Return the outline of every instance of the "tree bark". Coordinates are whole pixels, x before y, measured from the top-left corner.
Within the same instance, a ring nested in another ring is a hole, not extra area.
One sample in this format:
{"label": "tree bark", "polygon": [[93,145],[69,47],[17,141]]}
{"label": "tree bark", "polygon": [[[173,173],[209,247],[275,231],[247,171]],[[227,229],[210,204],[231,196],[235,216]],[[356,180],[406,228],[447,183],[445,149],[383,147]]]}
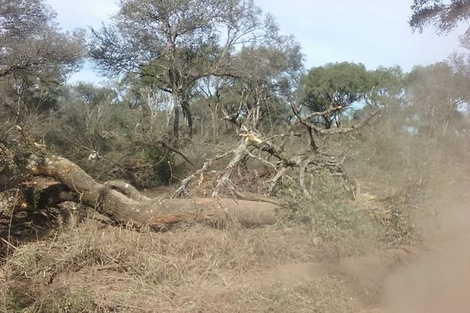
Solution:
{"label": "tree bark", "polygon": [[28,167],[29,173],[36,176],[45,176],[52,177],[68,187],[72,193],[76,194],[80,202],[95,209],[102,214],[121,224],[128,224],[138,227],[148,226],[157,231],[167,229],[181,223],[199,223],[208,224],[217,227],[223,227],[228,223],[234,221],[244,227],[255,227],[276,223],[279,205],[268,202],[237,200],[225,198],[170,199],[164,198],[148,198],[142,195],[131,185],[121,182],[110,182],[106,184],[101,184],[97,182],[77,165],[65,158],[57,156],[43,157],[33,155],[30,159]]}

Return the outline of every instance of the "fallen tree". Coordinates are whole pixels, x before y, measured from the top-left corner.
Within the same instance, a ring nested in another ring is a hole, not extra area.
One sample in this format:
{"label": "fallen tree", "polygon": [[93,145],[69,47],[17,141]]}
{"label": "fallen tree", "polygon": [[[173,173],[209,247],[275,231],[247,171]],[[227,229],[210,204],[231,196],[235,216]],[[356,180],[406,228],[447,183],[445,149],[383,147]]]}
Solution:
{"label": "fallen tree", "polygon": [[[56,181],[55,185],[40,188],[39,197],[28,206],[34,210],[52,207],[57,207],[66,202],[74,202],[82,204],[107,217],[109,223],[150,228],[157,231],[168,229],[182,223],[198,223],[221,227],[233,222],[237,223],[244,227],[255,227],[277,223],[281,206],[276,198],[247,193],[248,188],[242,191],[241,185],[234,180],[242,175],[239,168],[246,168],[248,160],[253,159],[268,169],[271,177],[267,180],[263,192],[275,194],[274,190],[284,177],[296,181],[304,196],[311,199],[310,189],[315,188],[313,175],[320,170],[325,169],[335,177],[341,177],[343,181],[338,183],[350,191],[355,199],[354,183],[343,167],[344,157],[340,160],[317,143],[325,140],[324,147],[328,144],[328,136],[353,132],[367,125],[371,119],[379,113],[378,107],[362,122],[345,127],[323,129],[310,119],[344,111],[342,106],[330,104],[329,108],[321,112],[301,113],[301,107],[292,106],[294,119],[283,134],[266,137],[252,125],[258,126],[260,116],[248,114],[247,123],[236,124],[238,135],[241,139],[238,147],[229,151],[225,151],[207,160],[203,166],[181,181],[181,185],[175,192],[172,198],[149,198],[143,195],[130,184],[120,181],[111,181],[103,184],[98,182],[76,164],[66,158],[50,154],[44,146],[38,145],[34,139],[20,127],[12,127],[17,141],[21,140],[22,144],[14,152],[7,148],[9,140],[0,145],[0,192],[33,181],[34,177],[48,177]],[[216,173],[211,198],[193,197],[189,199],[183,198],[192,195],[188,192],[195,180],[200,180],[209,170]],[[222,171],[211,168],[215,162],[230,155],[231,159]],[[295,155],[284,146],[295,137],[299,138],[301,149],[295,148]],[[13,161],[18,153],[22,155],[20,165]],[[189,159],[179,152],[188,163],[192,164]],[[287,171],[294,173],[293,178],[288,175]],[[302,134],[308,134],[307,142]],[[224,195],[232,195],[231,199]]]}
{"label": "fallen tree", "polygon": [[19,183],[27,181],[36,176],[43,176],[53,178],[68,189],[67,193],[62,189],[55,188],[61,192],[51,192],[39,203],[56,205],[64,201],[76,201],[94,209],[115,223],[129,225],[140,228],[147,226],[156,231],[165,230],[182,223],[199,223],[206,224],[216,227],[222,227],[231,222],[239,223],[242,227],[255,227],[277,223],[277,211],[281,207],[273,201],[268,202],[239,199],[215,198],[171,199],[162,197],[156,198],[148,198],[141,194],[131,185],[125,182],[115,181],[102,184],[97,182],[76,164],[65,158],[58,156],[50,156],[46,157],[33,154],[28,158],[26,166],[26,173],[13,180],[2,179],[5,181],[0,191],[13,187]]}

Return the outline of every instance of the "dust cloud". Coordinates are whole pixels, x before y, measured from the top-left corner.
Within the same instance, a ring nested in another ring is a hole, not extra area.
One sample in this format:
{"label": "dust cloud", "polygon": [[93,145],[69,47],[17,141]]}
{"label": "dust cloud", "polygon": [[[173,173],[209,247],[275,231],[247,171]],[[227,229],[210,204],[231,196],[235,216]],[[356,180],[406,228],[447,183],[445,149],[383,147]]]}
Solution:
{"label": "dust cloud", "polygon": [[442,201],[436,201],[439,212],[434,229],[427,234],[427,240],[425,244],[430,250],[419,255],[412,261],[392,274],[387,281],[385,287],[385,293],[383,306],[387,308],[386,312],[397,313],[442,313],[447,312],[451,313],[470,312],[470,201],[464,201],[469,205],[457,205],[451,201],[446,203]]}

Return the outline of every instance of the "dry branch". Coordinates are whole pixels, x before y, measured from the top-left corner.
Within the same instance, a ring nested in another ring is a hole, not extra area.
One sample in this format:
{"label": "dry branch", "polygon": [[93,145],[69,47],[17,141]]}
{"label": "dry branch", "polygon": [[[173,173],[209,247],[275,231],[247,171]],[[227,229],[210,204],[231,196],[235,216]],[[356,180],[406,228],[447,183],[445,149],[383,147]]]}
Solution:
{"label": "dry branch", "polygon": [[234,156],[225,169],[224,174],[220,180],[219,180],[217,185],[212,195],[213,197],[218,198],[219,198],[220,191],[226,186],[231,184],[230,180],[230,176],[231,176],[233,171],[240,163],[243,158],[246,154],[247,152],[246,147],[247,149],[247,144],[246,142],[242,142],[237,149],[233,150]]}
{"label": "dry branch", "polygon": [[17,174],[19,175],[14,175],[10,177],[8,176],[0,176],[0,192],[10,189],[23,182],[25,182],[32,178],[27,174]]}
{"label": "dry branch", "polygon": [[[307,152],[302,155],[293,157],[288,157],[286,153],[280,148],[276,146],[272,143],[261,139],[251,132],[247,132],[241,136],[244,136],[246,143],[270,154],[278,159],[280,167],[273,179],[271,179],[268,191],[272,193],[276,185],[285,174],[287,168],[299,168],[299,185],[305,196],[310,198],[310,193],[307,191],[305,183],[305,174],[307,170],[314,171],[324,168],[328,169],[332,174],[334,176],[339,176],[343,178],[346,184],[346,187],[351,190],[353,194],[353,198],[355,198],[354,189],[354,184],[344,169],[343,165],[345,158],[339,161],[337,161],[334,157],[316,149],[312,149],[312,151]],[[372,116],[364,122],[345,129],[345,132],[350,132],[365,125]],[[337,129],[329,129],[328,131],[337,131]]]}
{"label": "dry branch", "polygon": [[379,114],[382,109],[378,108],[371,113],[364,121],[360,122],[349,127],[345,127],[331,128],[327,129],[319,127],[310,121],[312,116],[321,116],[327,113],[333,112],[337,110],[335,106],[323,112],[314,112],[304,118],[301,114],[301,108],[295,108],[293,105],[292,108],[293,112],[301,124],[314,131],[315,133],[323,135],[329,135],[350,133],[351,132],[361,128],[367,125],[371,120],[373,118]]}
{"label": "dry branch", "polygon": [[229,151],[218,155],[208,160],[204,163],[202,167],[186,178],[182,181],[180,186],[173,194],[172,198],[178,198],[183,196],[183,194],[187,195],[188,193],[187,189],[189,184],[197,177],[205,173],[212,164],[214,162],[229,155],[233,151]]}

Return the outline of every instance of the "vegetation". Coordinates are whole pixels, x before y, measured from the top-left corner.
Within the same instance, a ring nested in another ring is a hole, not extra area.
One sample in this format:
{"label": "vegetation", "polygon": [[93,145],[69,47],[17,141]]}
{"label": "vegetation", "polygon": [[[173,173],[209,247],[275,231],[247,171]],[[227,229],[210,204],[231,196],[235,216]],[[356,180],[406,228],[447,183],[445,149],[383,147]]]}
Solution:
{"label": "vegetation", "polygon": [[[412,6],[412,15],[409,23],[413,30],[418,30],[421,32],[427,27],[431,25],[434,26],[438,34],[444,34],[448,33],[457,27],[465,23],[470,16],[469,10],[470,5],[467,1],[455,0],[448,1],[426,0],[414,0],[414,4]],[[470,46],[470,35],[468,30],[461,36],[460,41],[464,47],[469,48]]]}
{"label": "vegetation", "polygon": [[[0,0],[0,237],[2,310],[9,312],[141,312],[190,311],[353,312],[379,305],[384,278],[399,262],[405,261],[412,247],[421,246],[436,227],[446,202],[466,203],[470,178],[469,59],[461,54],[432,65],[418,66],[407,72],[399,67],[370,69],[352,62],[332,63],[304,70],[302,49],[293,36],[283,36],[273,17],[261,11],[252,1],[121,0],[119,12],[101,30],[62,32],[54,21],[55,13],[40,0]],[[432,22],[444,32],[468,17],[464,2],[415,1],[411,26],[418,30]],[[86,59],[110,79],[103,87],[85,82],[70,84],[66,80]]]}

